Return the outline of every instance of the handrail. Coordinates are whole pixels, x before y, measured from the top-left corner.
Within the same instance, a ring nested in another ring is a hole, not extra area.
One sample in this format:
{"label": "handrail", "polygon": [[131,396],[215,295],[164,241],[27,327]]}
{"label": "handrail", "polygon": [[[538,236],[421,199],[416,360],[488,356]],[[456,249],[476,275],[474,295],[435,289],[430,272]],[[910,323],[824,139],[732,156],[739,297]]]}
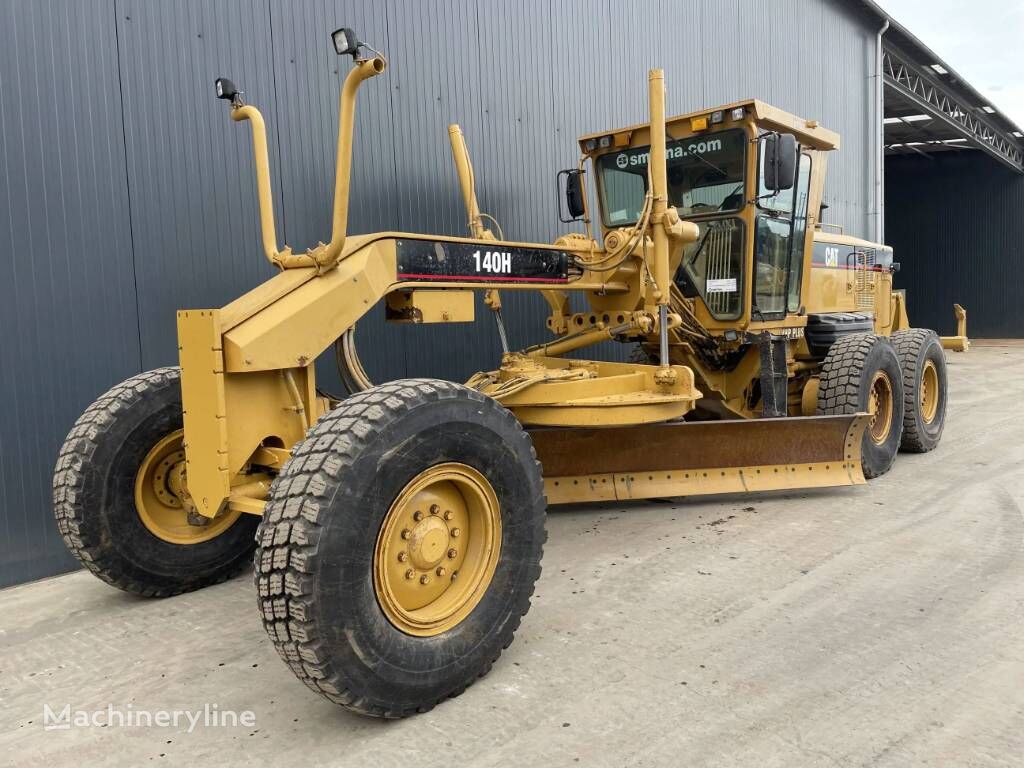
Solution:
{"label": "handrail", "polygon": [[359,60],[346,77],[339,100],[339,121],[331,240],[328,244],[320,243],[301,254],[294,254],[289,245],[279,250],[277,237],[270,178],[268,150],[265,122],[259,110],[251,105],[233,104],[231,118],[236,121],[247,120],[251,123],[261,229],[264,252],[269,261],[280,268],[314,267],[319,271],[330,269],[336,264],[346,241],[350,192],[352,148],[354,129],[356,93],[361,82],[385,71],[388,63],[382,56]]}
{"label": "handrail", "polygon": [[358,61],[346,77],[339,101],[339,124],[331,241],[323,248],[312,249],[308,252],[320,266],[333,265],[343,248],[346,239],[350,192],[351,163],[357,89],[362,82],[385,71],[388,62],[380,55],[373,58]]}
{"label": "handrail", "polygon": [[251,124],[259,209],[263,246],[266,257],[272,264],[279,265],[281,254],[278,249],[278,244],[274,214],[270,178],[267,138],[264,119],[258,109],[250,105],[240,105],[232,107],[231,118],[236,122],[248,120]]}

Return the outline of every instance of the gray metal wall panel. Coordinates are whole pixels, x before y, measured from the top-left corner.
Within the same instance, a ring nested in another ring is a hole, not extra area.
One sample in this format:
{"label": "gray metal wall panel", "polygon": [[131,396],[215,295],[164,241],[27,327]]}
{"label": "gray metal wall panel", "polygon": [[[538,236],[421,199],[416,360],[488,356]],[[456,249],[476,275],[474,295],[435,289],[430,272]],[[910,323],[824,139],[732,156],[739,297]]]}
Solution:
{"label": "gray metal wall panel", "polygon": [[116,53],[112,6],[109,2],[70,0],[63,2],[4,2],[0,4],[0,239],[4,279],[0,281],[0,323],[5,337],[0,347],[0,586],[68,569],[73,563],[58,535],[51,512],[50,481],[56,453],[72,422],[96,395],[139,369],[139,354]]}
{"label": "gray metal wall panel", "polygon": [[[245,90],[245,99],[262,107],[270,130],[275,135],[274,74],[267,0],[220,0],[216,2],[158,2],[118,0],[116,9],[135,261],[141,314],[139,318],[143,369],[176,363],[175,311],[185,307],[220,307],[274,273],[262,254],[248,125],[231,122],[226,103],[214,98],[213,81],[219,75],[229,76]],[[280,210],[280,174],[275,175],[275,193]],[[272,146],[272,161],[280,168],[280,158]]]}
{"label": "gray metal wall panel", "polygon": [[[489,158],[494,150],[486,143],[482,97],[484,83],[480,66],[480,6],[498,9],[497,3],[478,4],[472,0],[410,0],[388,3],[391,74],[389,79],[394,113],[394,152],[399,192],[398,221],[403,230],[466,235],[466,219],[449,149],[447,125],[456,122],[462,126],[475,162],[478,195],[485,210],[493,196],[495,169]],[[385,345],[388,338],[405,337],[406,369],[420,375],[458,378],[479,369],[479,362],[487,356],[494,360],[493,331],[478,300],[477,311],[480,325],[453,325],[386,328],[379,337]],[[488,83],[488,87],[507,88],[507,81]],[[425,54],[437,45],[438,55]],[[500,220],[503,211],[493,210]]]}
{"label": "gray metal wall panel", "polygon": [[[842,132],[844,149],[831,160],[828,219],[866,235],[870,176],[871,74],[874,38],[861,13],[839,0],[693,0],[480,0],[390,0],[370,4],[353,0],[196,0],[23,3],[2,0],[0,89],[4,144],[0,196],[0,242],[10,239],[12,253],[42,252],[32,261],[17,258],[2,317],[25,329],[3,348],[5,400],[3,518],[13,543],[1,562],[14,579],[58,568],[29,569],[15,553],[27,550],[68,563],[52,528],[46,487],[56,445],[77,413],[98,391],[137,370],[175,362],[174,311],[179,308],[220,306],[272,274],[261,253],[248,126],[231,122],[226,105],[212,98],[213,77],[232,77],[266,116],[280,237],[300,249],[329,236],[339,86],[348,62],[334,56],[327,33],[345,22],[389,55],[390,70],[361,90],[357,124],[350,232],[397,229],[462,234],[466,224],[445,130],[451,121],[462,124],[475,163],[480,202],[512,238],[548,240],[574,228],[557,223],[553,172],[576,164],[576,135],[645,120],[648,67],[666,69],[669,113],[680,113],[754,95]],[[459,379],[493,363],[499,353],[490,315],[479,300],[476,325],[385,326],[377,309],[359,324],[360,350],[373,378],[429,374]],[[545,337],[546,306],[538,296],[504,291],[506,323],[514,347]],[[18,364],[39,364],[45,354],[74,365],[76,373],[42,384],[14,374]],[[72,102],[74,123],[56,121],[56,108],[36,95],[35,81],[53,81]],[[49,421],[24,456],[14,456],[9,435],[23,435],[41,408]],[[337,388],[330,360],[317,366],[327,389]],[[68,260],[61,248],[82,242],[80,260]],[[620,345],[606,345],[598,355],[621,356]]]}
{"label": "gray metal wall panel", "polygon": [[933,155],[933,160],[920,157],[888,157],[886,164],[886,234],[902,267],[895,280],[897,287],[907,288],[909,317],[913,326],[931,328],[947,335],[956,332],[951,305],[958,302],[968,310],[968,335],[977,338],[1024,338],[1024,312],[1019,305],[1024,274],[1024,178],[977,151]]}

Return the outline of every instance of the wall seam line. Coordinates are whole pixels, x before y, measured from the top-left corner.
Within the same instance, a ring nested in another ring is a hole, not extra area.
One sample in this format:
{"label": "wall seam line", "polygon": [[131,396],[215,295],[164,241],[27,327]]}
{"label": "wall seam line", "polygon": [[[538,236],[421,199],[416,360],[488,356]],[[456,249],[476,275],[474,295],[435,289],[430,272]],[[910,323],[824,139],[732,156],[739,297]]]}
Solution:
{"label": "wall seam line", "polygon": [[135,295],[136,323],[136,331],[138,350],[138,371],[142,373],[143,363],[143,353],[141,329],[141,309],[139,294],[134,233],[135,224],[132,205],[132,199],[128,153],[128,146],[123,83],[121,50],[118,20],[117,0],[112,0],[117,72],[123,152],[125,167],[125,187],[128,211],[129,229],[129,244],[131,255],[133,287]]}

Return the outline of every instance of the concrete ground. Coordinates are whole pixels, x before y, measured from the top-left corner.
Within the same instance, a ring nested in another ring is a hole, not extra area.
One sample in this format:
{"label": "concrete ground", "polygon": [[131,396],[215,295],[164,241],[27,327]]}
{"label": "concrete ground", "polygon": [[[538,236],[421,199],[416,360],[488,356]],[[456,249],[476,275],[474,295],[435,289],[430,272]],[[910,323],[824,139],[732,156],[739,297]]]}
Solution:
{"label": "concrete ground", "polygon": [[[0,760],[15,765],[245,764],[387,766],[814,766],[1024,766],[1024,409],[1024,346],[978,346],[965,355],[949,354],[953,396],[944,442],[933,454],[901,456],[891,473],[865,487],[761,496],[738,496],[551,510],[545,568],[532,609],[514,642],[490,674],[462,695],[427,714],[393,723],[358,718],[310,693],[278,659],[260,626],[249,576],[190,595],[155,602],[121,594],[82,572],[0,592]],[[256,723],[249,727],[147,727],[102,726],[44,730],[44,704],[58,712],[67,703],[74,710],[197,710],[251,710]]]}

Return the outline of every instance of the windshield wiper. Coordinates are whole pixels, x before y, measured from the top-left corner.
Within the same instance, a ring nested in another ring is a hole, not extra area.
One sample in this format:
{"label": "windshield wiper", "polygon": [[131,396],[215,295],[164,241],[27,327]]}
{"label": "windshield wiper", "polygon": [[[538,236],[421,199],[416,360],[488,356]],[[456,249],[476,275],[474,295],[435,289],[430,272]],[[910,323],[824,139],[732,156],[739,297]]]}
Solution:
{"label": "windshield wiper", "polygon": [[721,211],[725,210],[725,204],[739,192],[743,189],[744,185],[744,181],[740,181],[737,185],[730,193],[723,198],[722,203],[718,206],[717,210]]}

